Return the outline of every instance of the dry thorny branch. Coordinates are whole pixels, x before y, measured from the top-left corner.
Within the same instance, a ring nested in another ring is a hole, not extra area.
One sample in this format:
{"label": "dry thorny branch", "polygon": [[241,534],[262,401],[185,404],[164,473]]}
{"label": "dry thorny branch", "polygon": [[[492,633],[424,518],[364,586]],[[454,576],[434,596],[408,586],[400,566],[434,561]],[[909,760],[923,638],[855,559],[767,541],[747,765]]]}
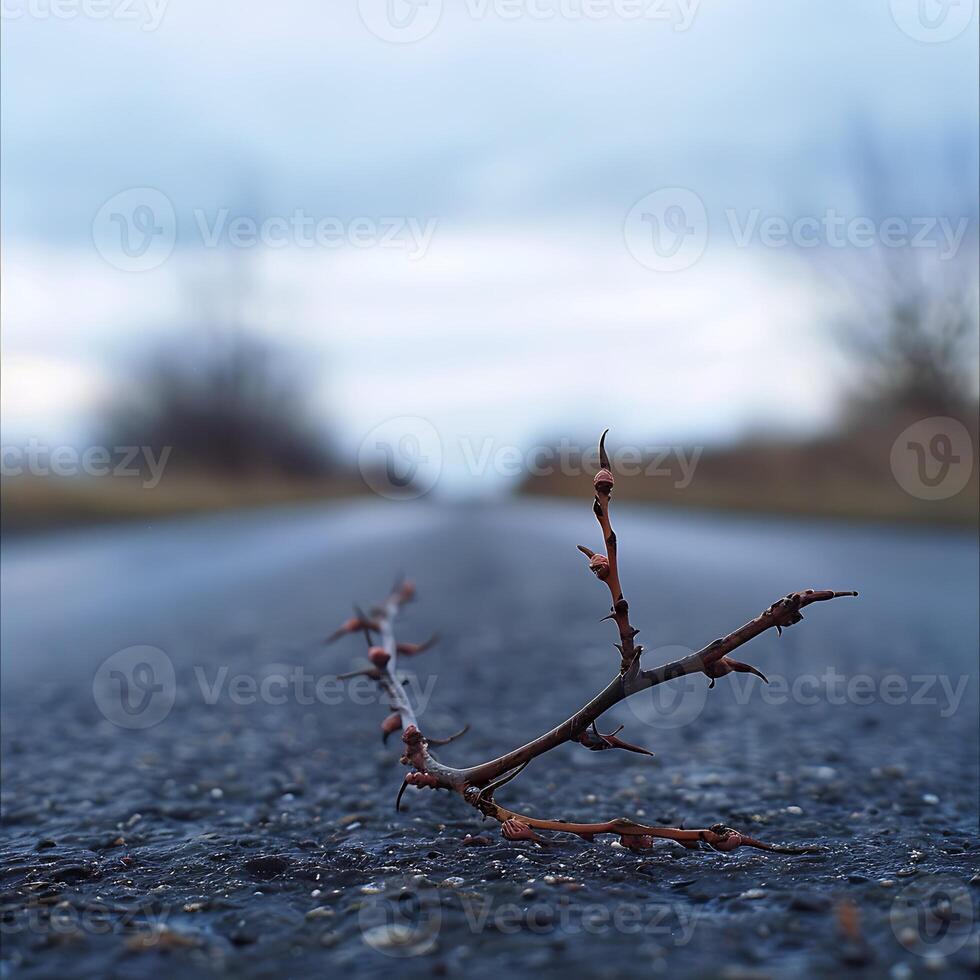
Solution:
{"label": "dry thorny branch", "polygon": [[654,838],[669,839],[694,850],[703,844],[720,851],[731,851],[743,845],[786,853],[800,853],[806,850],[763,843],[719,823],[703,830],[647,826],[622,817],[599,824],[537,819],[508,809],[494,801],[495,792],[522,772],[532,760],[566,742],[576,742],[593,751],[619,749],[652,754],[617,737],[620,730],[603,736],[596,724],[601,715],[617,703],[647,688],[693,673],[704,673],[714,686],[716,680],[734,671],[752,673],[766,680],[760,671],[729,656],[733,650],[773,627],[778,631],[802,621],[801,609],[811,604],[858,593],[808,589],[786,595],[745,625],[686,657],[652,669],[640,669],[642,647],[634,642],[639,631],[630,624],[629,607],[621,586],[617,557],[617,539],[610,519],[610,500],[615,482],[606,452],[604,432],[599,445],[600,467],[594,479],[595,495],[592,508],[602,530],[606,553],[579,546],[595,576],[609,587],[613,606],[607,618],[615,621],[619,633],[620,671],[609,684],[573,715],[543,735],[491,761],[461,769],[442,764],[430,749],[463,735],[467,729],[441,740],[423,734],[397,668],[398,657],[419,654],[435,642],[435,637],[423,644],[396,643],[392,624],[400,608],[415,597],[414,584],[402,579],[384,601],[366,613],[360,610],[328,639],[332,641],[346,634],[363,633],[368,641],[370,666],[355,672],[374,678],[383,689],[393,711],[382,723],[383,738],[401,729],[405,750],[400,762],[411,768],[398,793],[396,809],[407,786],[453,791],[481,813],[500,822],[505,839],[547,842],[536,831],[568,832],[589,841],[602,834],[619,835],[622,845],[636,851],[650,850]]}

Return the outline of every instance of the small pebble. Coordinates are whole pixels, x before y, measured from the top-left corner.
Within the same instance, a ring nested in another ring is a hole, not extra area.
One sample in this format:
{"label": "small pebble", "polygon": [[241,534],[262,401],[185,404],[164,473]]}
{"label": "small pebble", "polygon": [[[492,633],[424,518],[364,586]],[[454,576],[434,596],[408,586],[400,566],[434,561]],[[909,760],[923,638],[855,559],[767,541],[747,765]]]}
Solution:
{"label": "small pebble", "polygon": [[922,796],[922,801],[928,805],[938,805],[940,802],[940,798],[936,795],[931,793],[927,793]]}
{"label": "small pebble", "polygon": [[831,901],[827,896],[814,892],[802,892],[793,894],[790,901],[790,909],[797,911],[814,912],[822,912],[828,910],[831,905]]}

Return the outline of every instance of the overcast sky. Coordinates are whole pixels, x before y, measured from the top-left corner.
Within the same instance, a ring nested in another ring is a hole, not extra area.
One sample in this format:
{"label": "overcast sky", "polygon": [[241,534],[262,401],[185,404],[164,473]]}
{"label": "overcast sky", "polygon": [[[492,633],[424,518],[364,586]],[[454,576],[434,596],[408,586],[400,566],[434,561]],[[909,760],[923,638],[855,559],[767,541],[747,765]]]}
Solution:
{"label": "overcast sky", "polygon": [[[128,356],[149,337],[176,333],[206,318],[201,295],[234,288],[246,323],[304,352],[318,379],[317,398],[352,446],[379,420],[405,414],[430,419],[447,442],[488,434],[501,443],[592,431],[601,420],[639,439],[711,439],[774,419],[785,425],[815,426],[829,418],[841,374],[826,331],[838,300],[806,272],[806,250],[762,241],[759,220],[815,218],[818,251],[827,246],[826,212],[860,218],[872,207],[855,188],[855,146],[867,137],[888,165],[872,219],[947,216],[951,234],[933,228],[937,251],[956,242],[955,221],[968,218],[965,243],[976,237],[977,20],[974,0],[921,19],[917,0],[740,0],[430,0],[415,10],[392,0],[399,22],[385,21],[386,0],[285,0],[276,4],[231,0],[77,1],[73,20],[56,17],[45,0],[5,0],[3,58],[4,438],[79,439],[119,380]],[[174,248],[143,272],[105,255],[120,207],[139,228],[145,214]],[[661,221],[661,235],[692,227],[696,258],[646,251]],[[232,221],[274,219],[266,241],[246,247],[249,226],[234,240]],[[309,241],[324,218],[343,240]],[[674,196],[635,208],[636,203],[665,187]]]}

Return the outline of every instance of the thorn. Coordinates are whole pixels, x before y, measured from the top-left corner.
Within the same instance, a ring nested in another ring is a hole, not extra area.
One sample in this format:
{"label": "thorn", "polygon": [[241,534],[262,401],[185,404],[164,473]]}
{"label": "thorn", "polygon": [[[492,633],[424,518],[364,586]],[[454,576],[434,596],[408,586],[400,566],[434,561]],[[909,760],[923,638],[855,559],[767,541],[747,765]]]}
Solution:
{"label": "thorn", "polygon": [[595,552],[585,546],[581,545],[577,545],[576,548],[588,558],[590,559],[595,556]]}
{"label": "thorn", "polygon": [[421,643],[397,643],[396,648],[397,652],[406,656],[413,656],[426,651],[440,641],[440,633],[434,633],[429,639]]}
{"label": "thorn", "polygon": [[520,765],[520,766],[489,784],[481,790],[478,795],[478,799],[490,801],[493,797],[495,791],[515,778],[528,766],[531,759]]}
{"label": "thorn", "polygon": [[605,440],[609,430],[608,427],[601,435],[599,443],[599,458],[600,466],[605,469],[610,469],[609,459],[605,447]]}
{"label": "thorn", "polygon": [[406,789],[409,784],[406,777],[403,782],[399,791],[396,798],[396,804],[395,806],[396,812],[400,812],[400,803],[403,795]]}
{"label": "thorn", "polygon": [[334,680],[345,680],[360,676],[367,676],[379,681],[380,677],[379,671],[373,667],[365,667],[342,674],[334,675]]}
{"label": "thorn", "polygon": [[466,724],[461,730],[449,736],[442,738],[431,738],[427,739],[428,743],[432,745],[440,746],[448,744],[466,734],[470,729],[470,725]]}
{"label": "thorn", "polygon": [[402,726],[401,715],[396,712],[387,716],[382,723],[381,727],[383,742],[385,744],[392,733],[400,730]]}
{"label": "thorn", "polygon": [[514,818],[512,818],[503,822],[501,826],[502,835],[509,841],[516,841],[525,840],[544,844],[549,842],[537,834],[527,825]]}

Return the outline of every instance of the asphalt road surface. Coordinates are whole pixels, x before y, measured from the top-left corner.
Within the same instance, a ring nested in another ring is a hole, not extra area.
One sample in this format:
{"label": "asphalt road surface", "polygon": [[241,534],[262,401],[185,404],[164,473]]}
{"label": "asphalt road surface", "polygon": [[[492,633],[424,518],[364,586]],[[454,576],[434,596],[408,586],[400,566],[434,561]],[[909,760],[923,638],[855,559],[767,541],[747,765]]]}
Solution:
{"label": "asphalt road surface", "polygon": [[361,502],[271,514],[231,515],[9,540],[3,550],[2,934],[4,976],[430,976],[760,977],[969,975],[978,969],[978,553],[972,534],[614,508],[624,583],[651,667],[728,632],[789,591],[808,587],[861,590],[861,597],[810,607],[802,624],[759,638],[737,654],[769,674],[770,686],[747,674],[724,678],[710,692],[703,676],[664,686],[616,707],[603,724],[657,753],[653,757],[564,746],[535,762],[497,797],[512,808],[546,817],[601,821],[615,816],[692,827],[724,822],[762,839],[819,847],[805,856],[684,851],[665,841],[638,855],[604,839],[510,844],[455,796],[411,789],[399,815],[392,806],[402,776],[397,739],[383,747],[378,727],[386,709],[370,684],[333,678],[363,662],[364,642],[355,636],[327,648],[322,639],[359,603],[381,597],[400,571],[416,579],[420,595],[397,624],[402,640],[443,635],[436,649],[403,663],[427,733],[448,734],[468,721],[473,730],[441,755],[457,765],[483,761],[553,726],[607,682],[618,666],[605,593],[574,547],[599,542],[588,504],[533,502],[493,506]]}

